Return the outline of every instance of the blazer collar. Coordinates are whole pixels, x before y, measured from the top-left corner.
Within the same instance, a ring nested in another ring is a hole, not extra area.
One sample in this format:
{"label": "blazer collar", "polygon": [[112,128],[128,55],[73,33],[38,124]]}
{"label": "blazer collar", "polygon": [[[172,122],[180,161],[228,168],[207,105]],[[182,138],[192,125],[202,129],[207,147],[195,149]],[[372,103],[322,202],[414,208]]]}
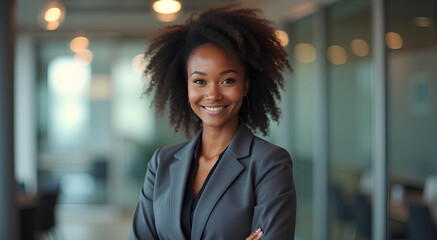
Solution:
{"label": "blazer collar", "polygon": [[170,183],[169,216],[175,239],[185,239],[182,228],[181,223],[182,207],[185,191],[185,186],[186,186],[190,170],[191,162],[193,158],[193,153],[196,148],[197,143],[201,137],[202,131],[199,131],[194,138],[172,156],[176,159],[169,167]]}
{"label": "blazer collar", "polygon": [[[254,136],[244,123],[241,122],[229,146],[215,170],[208,183],[208,184],[199,200],[194,214],[192,226],[192,239],[200,239],[208,218],[219,199],[244,168],[238,159],[243,158],[249,155],[252,140]],[[201,137],[202,131],[199,131],[196,136],[177,152],[173,155],[177,159],[170,167],[170,212],[169,212],[171,224],[174,228],[177,239],[184,239],[181,224],[181,213],[185,190],[194,151],[197,143]]]}

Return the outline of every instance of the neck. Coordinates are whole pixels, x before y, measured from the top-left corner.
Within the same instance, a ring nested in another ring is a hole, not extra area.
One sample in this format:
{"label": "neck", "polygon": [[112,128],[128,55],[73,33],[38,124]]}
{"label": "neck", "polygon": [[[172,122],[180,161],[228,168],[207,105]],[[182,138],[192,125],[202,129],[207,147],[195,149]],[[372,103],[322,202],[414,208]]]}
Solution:
{"label": "neck", "polygon": [[205,126],[203,126],[202,139],[201,146],[199,150],[199,154],[208,158],[214,158],[220,154],[230,143],[239,126],[237,118],[237,120],[223,128],[216,128]]}

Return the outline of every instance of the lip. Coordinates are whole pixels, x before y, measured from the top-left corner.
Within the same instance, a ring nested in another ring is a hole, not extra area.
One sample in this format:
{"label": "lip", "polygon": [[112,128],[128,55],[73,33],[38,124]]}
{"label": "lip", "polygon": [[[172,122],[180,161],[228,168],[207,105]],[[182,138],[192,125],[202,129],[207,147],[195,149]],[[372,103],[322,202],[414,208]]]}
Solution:
{"label": "lip", "polygon": [[224,111],[229,105],[210,105],[208,106],[200,105],[202,109],[211,114],[218,114]]}

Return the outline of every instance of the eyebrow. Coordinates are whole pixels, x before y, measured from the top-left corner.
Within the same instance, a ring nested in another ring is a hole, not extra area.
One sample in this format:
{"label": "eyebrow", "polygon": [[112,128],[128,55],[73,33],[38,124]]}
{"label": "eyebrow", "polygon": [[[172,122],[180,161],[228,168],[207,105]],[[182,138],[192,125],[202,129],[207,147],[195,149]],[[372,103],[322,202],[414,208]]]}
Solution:
{"label": "eyebrow", "polygon": [[[232,72],[233,72],[238,75],[238,72],[232,69],[228,69],[228,70],[223,71],[219,74],[222,75],[226,74]],[[195,74],[197,74],[205,76],[207,75],[206,73],[198,71],[195,71],[191,73],[191,76]]]}

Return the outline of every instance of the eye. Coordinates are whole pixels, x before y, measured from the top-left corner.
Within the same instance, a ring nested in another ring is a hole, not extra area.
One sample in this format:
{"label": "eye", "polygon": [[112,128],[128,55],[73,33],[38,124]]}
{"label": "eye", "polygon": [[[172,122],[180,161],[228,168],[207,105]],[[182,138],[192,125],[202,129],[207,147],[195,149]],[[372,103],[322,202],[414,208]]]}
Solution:
{"label": "eye", "polygon": [[225,84],[230,84],[235,82],[235,80],[231,78],[230,78],[223,80],[222,83]]}
{"label": "eye", "polygon": [[205,82],[203,79],[197,79],[192,81],[194,82],[193,83],[198,85],[202,85],[206,83]]}

